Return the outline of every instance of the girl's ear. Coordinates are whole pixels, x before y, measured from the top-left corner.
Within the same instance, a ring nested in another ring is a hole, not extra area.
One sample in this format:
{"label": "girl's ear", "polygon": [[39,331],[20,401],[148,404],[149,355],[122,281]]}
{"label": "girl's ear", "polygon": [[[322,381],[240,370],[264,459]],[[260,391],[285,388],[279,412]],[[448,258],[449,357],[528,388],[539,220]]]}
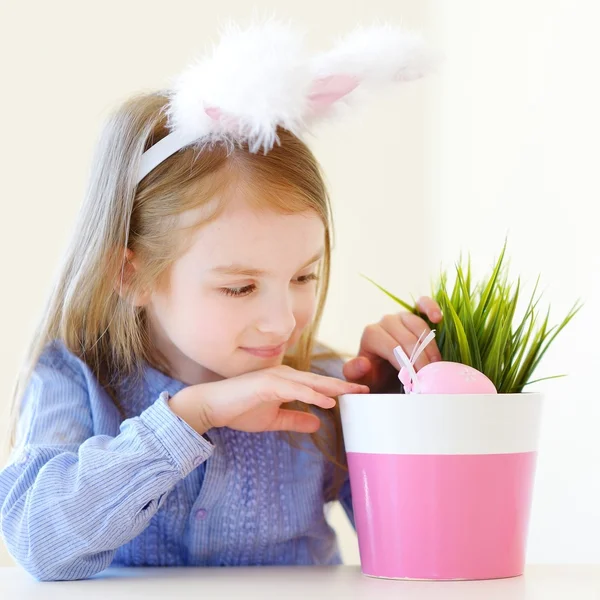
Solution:
{"label": "girl's ear", "polygon": [[137,307],[145,306],[150,301],[150,293],[146,291],[141,292],[135,290],[133,285],[136,273],[139,271],[140,265],[131,249],[127,248],[119,252],[120,260],[120,264],[114,284],[114,290],[120,297]]}

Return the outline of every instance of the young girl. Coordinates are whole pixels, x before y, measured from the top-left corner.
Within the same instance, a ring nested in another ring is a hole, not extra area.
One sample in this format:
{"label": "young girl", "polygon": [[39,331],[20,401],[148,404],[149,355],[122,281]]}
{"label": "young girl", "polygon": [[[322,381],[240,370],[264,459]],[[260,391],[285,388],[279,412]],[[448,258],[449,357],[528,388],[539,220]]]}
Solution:
{"label": "young girl", "polygon": [[[18,420],[17,441],[10,462],[0,474],[1,527],[9,551],[23,567],[39,580],[81,579],[100,572],[110,565],[213,565],[334,564],[340,561],[335,536],[324,517],[324,503],[339,499],[352,519],[350,489],[346,474],[336,395],[383,390],[395,379],[392,350],[399,343],[409,352],[426,323],[412,314],[392,315],[365,330],[358,357],[345,364],[343,380],[340,360],[315,357],[315,335],[327,292],[332,232],[329,201],[317,161],[298,136],[302,126],[330,112],[335,102],[372,81],[407,79],[417,75],[414,38],[389,28],[357,34],[334,52],[305,68],[295,35],[274,22],[244,31],[231,31],[211,57],[182,75],[171,92],[136,96],[116,111],[104,129],[94,160],[88,192],[70,250],[31,349],[13,411]],[[442,318],[434,301],[424,298],[421,307],[433,322]],[[440,357],[432,346],[418,366]]]}

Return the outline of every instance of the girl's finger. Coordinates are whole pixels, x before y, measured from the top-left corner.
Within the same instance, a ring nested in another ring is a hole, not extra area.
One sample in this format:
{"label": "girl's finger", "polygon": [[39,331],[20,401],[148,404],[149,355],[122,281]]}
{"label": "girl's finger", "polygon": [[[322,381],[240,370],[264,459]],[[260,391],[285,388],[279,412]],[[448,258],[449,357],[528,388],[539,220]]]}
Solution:
{"label": "girl's finger", "polygon": [[343,367],[343,376],[349,381],[362,384],[369,387],[373,386],[373,381],[374,371],[370,360],[366,357],[362,356],[358,356],[345,363]]}
{"label": "girl's finger", "polygon": [[318,406],[325,409],[329,409],[335,406],[336,402],[333,398],[321,393],[306,385],[284,378],[274,376],[270,385],[267,389],[267,396],[262,395],[266,400],[276,402],[288,402],[299,401],[304,403]]}
{"label": "girl's finger", "polygon": [[279,377],[305,385],[310,387],[316,391],[329,396],[336,396],[349,393],[366,393],[369,391],[368,387],[351,381],[349,382],[333,377],[321,375],[315,373],[300,371],[287,367],[280,367],[273,371]]}
{"label": "girl's finger", "polygon": [[[388,315],[382,319],[381,324],[385,331],[396,340],[396,345],[400,345],[408,356],[410,357],[413,351],[420,333],[418,335],[403,322],[404,314],[398,315]],[[427,355],[423,352],[414,365],[417,371],[430,362]],[[422,323],[421,331],[426,327],[426,323],[414,315],[407,313],[406,314],[416,318]]]}
{"label": "girl's finger", "polygon": [[296,410],[280,409],[276,417],[275,421],[271,424],[267,430],[272,431],[289,431],[301,433],[312,433],[317,432],[321,424],[319,419],[316,415],[302,412]]}
{"label": "girl's finger", "polygon": [[[402,313],[400,317],[403,324],[416,338],[420,337],[423,333],[426,335],[431,331],[423,319],[410,313]],[[441,355],[434,339],[425,348],[415,365],[417,370],[429,363],[439,361],[441,360]]]}
{"label": "girl's finger", "polygon": [[[368,326],[365,330],[361,342],[360,354],[364,354],[368,357],[373,356],[388,362],[398,371],[401,367],[398,363],[394,355],[393,350],[400,342],[383,327],[383,321],[388,319],[385,316],[381,323]],[[373,367],[376,371],[378,365],[377,360],[370,359]]]}
{"label": "girl's finger", "polygon": [[426,296],[422,296],[417,302],[417,306],[421,312],[425,314],[431,322],[435,323],[439,323],[443,317],[442,312],[437,302],[431,298]]}

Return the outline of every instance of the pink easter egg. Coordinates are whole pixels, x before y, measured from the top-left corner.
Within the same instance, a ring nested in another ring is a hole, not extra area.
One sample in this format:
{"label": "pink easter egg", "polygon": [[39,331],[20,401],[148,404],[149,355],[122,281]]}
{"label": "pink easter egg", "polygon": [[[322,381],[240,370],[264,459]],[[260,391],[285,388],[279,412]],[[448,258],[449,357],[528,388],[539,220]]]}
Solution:
{"label": "pink easter egg", "polygon": [[491,380],[481,372],[467,365],[448,361],[441,361],[428,364],[417,372],[417,376],[419,384],[419,393],[426,394],[496,394],[497,390]]}

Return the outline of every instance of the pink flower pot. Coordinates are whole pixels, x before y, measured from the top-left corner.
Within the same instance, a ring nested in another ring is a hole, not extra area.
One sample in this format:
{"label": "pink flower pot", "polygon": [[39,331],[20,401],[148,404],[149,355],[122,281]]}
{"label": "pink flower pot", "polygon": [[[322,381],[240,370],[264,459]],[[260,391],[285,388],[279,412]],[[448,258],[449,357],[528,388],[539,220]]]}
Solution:
{"label": "pink flower pot", "polygon": [[339,398],[362,569],[365,575],[384,578],[442,580],[471,579],[490,579],[517,576],[523,573],[541,415],[542,397],[538,394],[470,395],[346,395]]}

